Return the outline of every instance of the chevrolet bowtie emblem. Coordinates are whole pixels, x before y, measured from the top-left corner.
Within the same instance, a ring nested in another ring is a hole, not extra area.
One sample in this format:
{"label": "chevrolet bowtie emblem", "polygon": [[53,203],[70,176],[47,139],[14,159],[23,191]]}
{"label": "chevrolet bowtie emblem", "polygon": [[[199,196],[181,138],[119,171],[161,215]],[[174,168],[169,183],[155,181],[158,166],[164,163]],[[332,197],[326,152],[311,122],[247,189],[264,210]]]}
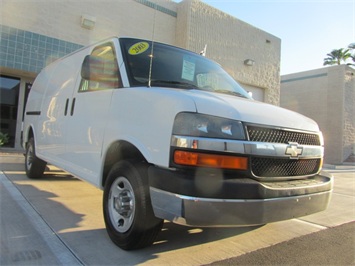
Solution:
{"label": "chevrolet bowtie emblem", "polygon": [[303,147],[301,147],[297,144],[299,143],[289,143],[289,144],[286,148],[285,154],[290,156],[290,158],[298,158],[300,154],[301,155],[303,151]]}

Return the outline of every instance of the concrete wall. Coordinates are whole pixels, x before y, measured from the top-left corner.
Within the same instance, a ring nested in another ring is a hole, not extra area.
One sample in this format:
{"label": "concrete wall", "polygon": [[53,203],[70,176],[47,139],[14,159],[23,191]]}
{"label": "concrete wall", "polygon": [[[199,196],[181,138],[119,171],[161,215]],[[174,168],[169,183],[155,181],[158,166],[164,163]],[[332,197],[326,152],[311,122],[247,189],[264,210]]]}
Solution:
{"label": "concrete wall", "polygon": [[[279,105],[280,64],[280,60],[281,40],[274,36],[208,5],[198,0],[185,0],[178,5],[178,11],[176,37],[176,44],[196,52],[200,52],[207,43],[207,52],[206,56],[219,63],[239,82],[253,87],[262,88],[264,91],[264,101],[275,105]],[[256,62],[254,66],[246,66],[243,62],[247,59],[252,59]]]}
{"label": "concrete wall", "polygon": [[354,152],[353,148],[355,141],[355,100],[354,96],[355,90],[355,70],[345,65],[340,66],[335,66],[282,76],[281,85],[281,96],[280,100],[281,106],[303,114],[315,120],[319,125],[323,133],[325,141],[325,163],[342,164]]}
{"label": "concrete wall", "polygon": [[344,130],[343,141],[343,145],[344,149],[343,154],[345,160],[349,160],[348,155],[352,155],[351,159],[354,161],[355,155],[355,70],[353,69],[344,68],[344,107],[343,111],[344,115],[343,118],[344,124],[343,126]]}

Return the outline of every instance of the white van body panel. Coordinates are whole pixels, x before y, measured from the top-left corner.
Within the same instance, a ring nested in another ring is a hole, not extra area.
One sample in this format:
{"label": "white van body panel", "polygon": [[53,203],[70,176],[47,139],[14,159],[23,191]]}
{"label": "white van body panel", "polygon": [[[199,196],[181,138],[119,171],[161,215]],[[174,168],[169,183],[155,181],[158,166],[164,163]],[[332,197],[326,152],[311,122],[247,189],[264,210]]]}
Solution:
{"label": "white van body panel", "polygon": [[[37,77],[34,84],[28,99],[28,103],[26,108],[26,112],[33,110],[40,110],[40,116],[30,116],[25,120],[24,129],[24,140],[28,139],[27,135],[30,127],[36,132],[34,133],[36,144],[36,153],[38,157],[63,169],[69,172],[82,177],[87,175],[80,175],[76,168],[80,168],[84,165],[73,167],[70,156],[70,147],[67,142],[80,142],[83,138],[74,138],[71,135],[72,131],[68,129],[72,120],[71,110],[73,102],[73,94],[77,91],[80,81],[80,70],[82,62],[85,56],[90,53],[93,47],[87,47],[56,61],[47,66]],[[74,121],[78,126],[82,125],[81,119]],[[40,92],[39,94],[31,92],[36,90]],[[41,97],[41,104],[39,105],[39,99]]]}
{"label": "white van body panel", "polygon": [[[78,114],[86,114],[80,119],[72,119],[69,124],[71,135],[67,138],[66,163],[66,169],[78,176],[84,176],[86,180],[100,188],[103,162],[106,153],[111,144],[117,141],[125,141],[136,147],[149,163],[167,167],[170,159],[166,156],[169,152],[173,123],[176,113],[185,110],[192,112],[196,111],[194,103],[188,96],[181,94],[177,89],[175,93],[165,89],[144,87],[140,88],[119,89],[77,94],[74,117]],[[163,125],[160,121],[166,121]]]}
{"label": "white van body panel", "polygon": [[105,131],[108,123],[113,123],[109,119],[109,114],[111,98],[113,97],[113,90],[104,90],[100,91],[87,93],[74,93],[75,103],[75,109],[72,118],[68,122],[68,134],[66,142],[66,150],[65,154],[66,162],[71,172],[78,176],[85,176],[86,180],[95,185],[98,186],[100,179],[100,174],[102,162],[102,147],[105,136]]}
{"label": "white van body panel", "polygon": [[[197,110],[199,113],[208,114],[216,116],[224,117],[245,122],[271,126],[275,126],[318,132],[319,128],[316,122],[298,113],[272,105],[250,99],[247,99],[219,93],[206,92],[197,90],[193,90],[186,92],[192,97],[196,104]],[[276,112],[278,116],[274,116]]]}
{"label": "white van body panel", "polygon": [[67,123],[68,115],[64,116],[66,100],[71,98],[77,80],[78,72],[78,67],[79,61],[76,56],[67,58],[58,64],[53,65],[53,73],[56,73],[50,79],[50,81],[47,85],[46,91],[42,105],[42,110],[46,110],[46,114],[41,114],[39,121],[42,127],[42,131],[38,143],[37,151],[39,155],[42,155],[51,159],[62,158],[65,154]]}
{"label": "white van body panel", "polygon": [[[190,112],[196,112],[195,104],[192,98],[188,95],[181,93],[181,89],[175,89],[138,87],[138,88],[121,89],[114,92],[112,99],[110,114],[107,125],[104,147],[109,147],[109,144],[119,140],[125,140],[136,146],[140,151],[148,162],[164,167],[168,167],[169,163],[169,155],[171,137],[173,125],[176,114],[183,111]],[[127,124],[132,125],[127,128]],[[126,112],[123,110],[130,110]]]}

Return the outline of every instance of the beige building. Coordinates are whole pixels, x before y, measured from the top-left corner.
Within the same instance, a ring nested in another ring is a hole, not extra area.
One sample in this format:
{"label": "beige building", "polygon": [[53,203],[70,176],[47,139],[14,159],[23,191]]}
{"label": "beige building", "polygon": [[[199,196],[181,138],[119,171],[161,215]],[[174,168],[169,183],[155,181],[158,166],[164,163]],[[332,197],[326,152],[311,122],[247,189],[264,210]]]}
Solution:
{"label": "beige building", "polygon": [[303,114],[315,120],[319,125],[323,133],[325,141],[325,163],[334,164],[341,164],[344,162],[353,160],[355,151],[355,69],[345,65],[339,65],[297,73],[282,76],[281,83],[281,93],[280,104],[281,106]]}
{"label": "beige building", "polygon": [[150,39],[182,47],[199,53],[207,44],[207,52],[206,56],[218,62],[239,82],[248,90],[252,92],[255,99],[278,105],[280,88],[280,60],[281,40],[274,36],[208,5],[198,0],[184,0],[179,3],[168,0],[102,0],[98,1],[84,0],[79,1],[75,0],[62,1],[54,0],[39,1],[33,0],[1,0],[0,5],[0,52],[1,132],[6,133],[11,137],[7,147],[20,148],[22,116],[26,99],[32,83],[38,72],[50,62],[71,52],[81,47],[112,36],[126,36]]}

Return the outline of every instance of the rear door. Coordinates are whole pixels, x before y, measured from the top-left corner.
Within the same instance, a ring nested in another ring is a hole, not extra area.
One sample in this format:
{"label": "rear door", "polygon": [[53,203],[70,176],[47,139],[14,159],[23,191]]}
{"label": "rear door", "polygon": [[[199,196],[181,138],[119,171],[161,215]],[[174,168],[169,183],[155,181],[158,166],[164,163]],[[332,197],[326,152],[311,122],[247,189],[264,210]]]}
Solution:
{"label": "rear door", "polygon": [[71,164],[71,172],[80,177],[98,186],[101,169],[102,155],[102,146],[104,138],[106,125],[108,122],[108,112],[110,107],[113,91],[122,87],[121,79],[119,73],[115,45],[113,41],[111,41],[97,46],[92,50],[91,55],[98,57],[104,62],[103,69],[104,72],[115,73],[115,79],[108,82],[99,82],[86,80],[82,78],[80,74],[77,83],[77,87],[72,96],[70,108],[68,112],[70,119],[67,129],[66,140],[66,151],[69,165]]}

